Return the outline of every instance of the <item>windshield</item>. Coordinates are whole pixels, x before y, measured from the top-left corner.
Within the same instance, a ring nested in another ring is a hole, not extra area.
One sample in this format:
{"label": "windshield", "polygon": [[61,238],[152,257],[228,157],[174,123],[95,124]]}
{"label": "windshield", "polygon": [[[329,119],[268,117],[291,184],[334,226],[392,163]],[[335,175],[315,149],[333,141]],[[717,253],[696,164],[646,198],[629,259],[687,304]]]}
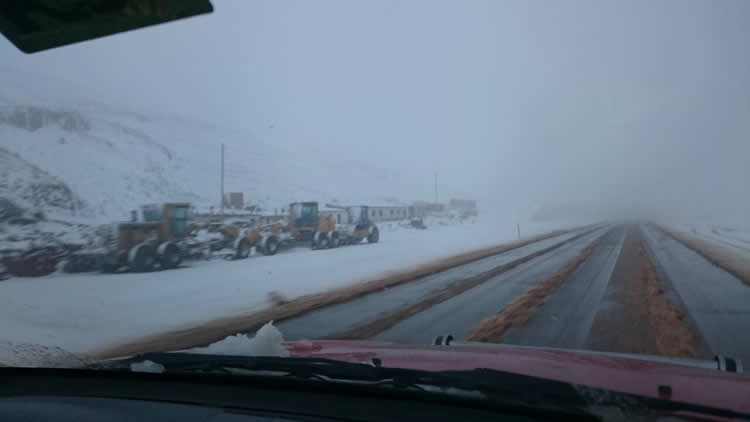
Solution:
{"label": "windshield", "polygon": [[348,211],[347,212],[349,217],[349,223],[352,224],[359,222],[362,217],[362,214],[364,211],[362,207],[351,207],[346,210]]}
{"label": "windshield", "polygon": [[302,217],[302,204],[292,204],[290,207],[290,214],[296,219],[298,219]]}
{"label": "windshield", "polygon": [[[750,361],[750,169],[750,2],[688,0],[531,2],[524,0],[301,1],[215,0],[210,13],[28,54],[0,36],[0,364],[4,345],[20,354],[30,344],[100,359],[134,355],[143,350],[238,351],[270,320],[286,350],[302,339],[386,342],[427,349],[451,336],[453,346],[542,347],[714,362],[715,355]],[[32,28],[37,15],[22,16],[13,11]]]}
{"label": "windshield", "polygon": [[153,205],[146,205],[148,206],[143,206],[142,211],[142,215],[143,221],[152,222],[157,222],[161,220],[162,216],[162,211],[160,207]]}

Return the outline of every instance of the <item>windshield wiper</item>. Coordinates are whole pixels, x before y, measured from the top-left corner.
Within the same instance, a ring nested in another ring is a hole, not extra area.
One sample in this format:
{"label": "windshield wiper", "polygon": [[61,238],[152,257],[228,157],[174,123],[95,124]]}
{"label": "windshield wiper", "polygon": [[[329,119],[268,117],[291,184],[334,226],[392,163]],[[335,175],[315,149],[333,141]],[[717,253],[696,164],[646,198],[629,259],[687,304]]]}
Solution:
{"label": "windshield wiper", "polygon": [[366,363],[353,363],[317,358],[270,357],[260,356],[254,357],[182,353],[147,353],[127,359],[97,363],[88,367],[92,369],[123,370],[131,371],[131,365],[150,361],[163,367],[166,374],[185,373],[227,374],[254,377],[268,377],[338,384],[354,384],[365,387],[389,388],[428,394],[439,394],[479,401],[505,407],[512,406],[535,412],[562,412],[567,415],[574,414],[585,419],[592,417],[584,408],[588,404],[571,384],[506,372],[484,369],[465,371],[441,371],[437,372],[387,367],[381,366],[378,358]]}
{"label": "windshield wiper", "polygon": [[446,371],[425,371],[381,366],[378,359],[365,363],[352,363],[334,360],[315,358],[268,357],[260,356],[254,357],[182,353],[148,353],[126,359],[94,364],[91,369],[131,370],[131,365],[150,361],[163,366],[166,373],[201,373],[230,374],[269,377],[280,377],[329,383],[356,383],[370,386],[387,387],[424,392],[430,394],[445,394],[476,399],[506,406],[534,407],[546,411],[561,411],[589,418],[593,416],[587,408],[594,406],[615,407],[627,412],[659,411],[664,412],[690,412],[721,417],[750,419],[750,414],[686,403],[634,395],[497,370],[481,368],[470,370]]}
{"label": "windshield wiper", "polygon": [[447,371],[431,372],[381,366],[378,359],[363,363],[352,363],[328,359],[254,356],[255,357],[183,353],[148,353],[126,359],[99,363],[89,367],[96,369],[130,369],[131,365],[150,361],[161,365],[167,373],[183,372],[234,373],[245,373],[252,374],[259,372],[263,375],[283,375],[297,378],[347,382],[386,383],[396,387],[421,388],[428,386],[451,388],[468,391],[497,392],[517,395],[521,392],[525,399],[549,399],[551,395],[566,401],[577,401],[584,404],[579,395],[569,384],[507,372],[485,369],[476,369],[469,371]]}

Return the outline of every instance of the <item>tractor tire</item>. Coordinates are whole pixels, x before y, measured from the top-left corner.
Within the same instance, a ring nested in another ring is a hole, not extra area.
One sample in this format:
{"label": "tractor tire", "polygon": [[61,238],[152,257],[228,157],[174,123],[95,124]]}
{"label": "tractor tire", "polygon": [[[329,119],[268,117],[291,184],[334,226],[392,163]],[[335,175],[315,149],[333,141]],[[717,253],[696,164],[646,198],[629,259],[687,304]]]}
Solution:
{"label": "tractor tire", "polygon": [[340,238],[339,238],[338,234],[334,233],[331,236],[330,244],[330,248],[336,248],[340,246],[341,244]]}
{"label": "tractor tire", "polygon": [[129,262],[131,271],[138,272],[148,272],[153,271],[156,260],[156,254],[154,248],[147,244],[142,244],[137,246],[136,246],[132,253],[133,259]]}
{"label": "tractor tire", "polygon": [[242,259],[246,259],[250,256],[251,248],[250,241],[246,238],[242,238],[238,243],[236,249],[234,257],[237,260]]}
{"label": "tractor tire", "polygon": [[182,255],[178,247],[174,243],[169,243],[164,247],[163,251],[160,255],[160,264],[162,269],[173,269],[177,267],[181,264],[182,260]]}
{"label": "tractor tire", "polygon": [[320,233],[317,243],[317,249],[328,249],[330,246],[330,240],[327,233]]}
{"label": "tractor tire", "polygon": [[379,240],[379,230],[376,228],[375,227],[367,237],[368,244],[369,243],[377,243]]}
{"label": "tractor tire", "polygon": [[279,246],[279,241],[274,237],[269,237],[265,242],[265,246],[264,244],[263,251],[264,255],[269,256],[275,255],[278,250]]}

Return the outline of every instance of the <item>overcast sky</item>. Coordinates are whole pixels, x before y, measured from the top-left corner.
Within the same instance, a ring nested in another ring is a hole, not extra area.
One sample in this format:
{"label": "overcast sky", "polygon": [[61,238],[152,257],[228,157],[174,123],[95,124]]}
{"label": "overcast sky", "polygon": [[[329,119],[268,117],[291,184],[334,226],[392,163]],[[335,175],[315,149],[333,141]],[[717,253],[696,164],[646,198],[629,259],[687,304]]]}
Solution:
{"label": "overcast sky", "polygon": [[293,1],[214,0],[215,14],[28,56],[19,52],[4,39],[0,40],[0,66],[52,76],[81,88],[91,97],[148,110],[170,111],[252,131],[258,136],[301,146],[336,149],[344,158],[369,163],[398,174],[400,196],[424,197],[430,193],[431,174],[438,172],[445,195],[469,195],[485,200],[531,203],[567,200],[589,201],[609,210],[654,216],[682,214],[746,219],[750,211],[750,1],[544,1],[522,0]]}

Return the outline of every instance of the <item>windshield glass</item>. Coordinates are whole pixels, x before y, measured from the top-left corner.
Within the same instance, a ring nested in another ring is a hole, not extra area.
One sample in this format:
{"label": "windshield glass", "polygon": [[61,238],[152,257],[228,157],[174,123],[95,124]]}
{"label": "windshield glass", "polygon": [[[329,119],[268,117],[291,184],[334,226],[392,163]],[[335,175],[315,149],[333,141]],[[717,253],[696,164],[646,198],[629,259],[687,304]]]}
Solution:
{"label": "windshield glass", "polygon": [[290,206],[290,214],[296,219],[302,217],[302,204],[294,204]]}
{"label": "windshield glass", "polygon": [[351,207],[347,209],[347,211],[349,218],[349,223],[352,224],[359,222],[362,216],[363,211],[362,207]]}
{"label": "windshield glass", "polygon": [[[455,348],[477,344],[508,352],[510,345],[714,361],[715,354],[750,362],[750,126],[750,2],[685,0],[530,2],[526,0],[294,1],[214,0],[213,12],[29,54],[0,36],[0,362],[32,345],[100,359],[134,355],[143,349],[251,353],[250,341],[269,320],[278,331],[274,343],[296,357],[310,352],[295,341],[331,339],[393,343],[418,350],[449,340]],[[15,9],[8,19],[36,22]],[[421,358],[394,360],[393,365],[414,365]]]}
{"label": "windshield glass", "polygon": [[162,217],[162,211],[160,207],[156,206],[144,206],[142,209],[142,215],[143,221],[150,222],[160,221]]}

